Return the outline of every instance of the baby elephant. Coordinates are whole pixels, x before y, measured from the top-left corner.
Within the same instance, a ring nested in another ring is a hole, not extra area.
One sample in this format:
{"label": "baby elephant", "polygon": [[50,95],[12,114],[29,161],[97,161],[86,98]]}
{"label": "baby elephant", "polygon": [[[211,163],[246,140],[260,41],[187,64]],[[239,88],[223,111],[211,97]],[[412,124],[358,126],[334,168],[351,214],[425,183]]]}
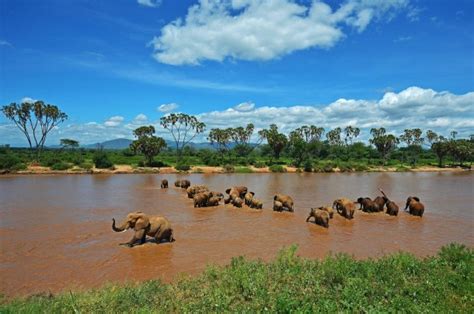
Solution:
{"label": "baby elephant", "polygon": [[329,206],[322,206],[317,208],[318,210],[322,210],[327,212],[329,215],[330,219],[332,219],[334,214],[334,211],[332,207],[328,205]]}
{"label": "baby elephant", "polygon": [[424,212],[424,205],[421,203],[419,198],[414,196],[410,196],[407,200],[405,210],[408,208],[409,208],[409,214],[417,216],[422,217]]}
{"label": "baby elephant", "polygon": [[117,227],[113,217],[112,229],[116,232],[123,232],[129,229],[133,229],[135,232],[131,240],[125,243],[121,243],[120,245],[132,246],[145,243],[146,237],[147,235],[156,239],[156,243],[160,243],[162,240],[166,240],[170,242],[174,242],[173,230],[169,221],[165,217],[159,216],[149,216],[142,212],[133,212],[128,214],[125,220]]}
{"label": "baby elephant", "polygon": [[250,206],[252,200],[255,194],[254,192],[247,192],[244,197],[245,204],[248,206]]}
{"label": "baby elephant", "polygon": [[168,188],[168,181],[167,179],[163,179],[161,182],[161,188],[163,189]]}
{"label": "baby elephant", "polygon": [[279,211],[279,212],[283,211],[283,204],[279,201],[274,201],[273,208],[274,211]]}
{"label": "baby elephant", "polygon": [[390,200],[387,199],[386,202],[386,206],[387,208],[386,213],[393,216],[397,216],[399,211],[399,209],[398,205],[394,202]]}
{"label": "baby elephant", "polygon": [[335,208],[340,215],[348,219],[353,219],[355,210],[355,203],[350,200],[346,198],[342,198],[335,200],[333,203],[333,208]]}
{"label": "baby elephant", "polygon": [[234,198],[232,202],[235,207],[241,208],[244,202],[242,198],[238,197]]}
{"label": "baby elephant", "polygon": [[312,208],[307,219],[306,220],[307,223],[309,221],[311,217],[314,217],[315,223],[326,228],[330,227],[329,226],[329,213],[326,211],[318,209]]}
{"label": "baby elephant", "polygon": [[294,212],[294,204],[293,200],[290,196],[282,194],[276,194],[274,197],[274,201],[277,201],[282,203],[283,204],[283,208],[286,208],[288,211],[293,212]]}
{"label": "baby elephant", "polygon": [[252,198],[249,205],[247,205],[251,208],[258,209],[262,209],[263,207],[263,202],[257,199],[253,198]]}

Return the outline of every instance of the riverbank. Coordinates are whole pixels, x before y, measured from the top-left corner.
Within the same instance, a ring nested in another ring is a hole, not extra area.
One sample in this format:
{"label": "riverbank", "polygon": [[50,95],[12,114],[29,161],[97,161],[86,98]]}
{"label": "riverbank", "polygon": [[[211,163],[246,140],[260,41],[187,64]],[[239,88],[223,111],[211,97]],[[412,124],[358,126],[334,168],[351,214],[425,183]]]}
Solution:
{"label": "riverbank", "polygon": [[187,277],[169,285],[155,280],[122,286],[108,285],[97,290],[76,293],[70,292],[56,295],[46,294],[34,296],[23,299],[1,300],[0,309],[1,313],[72,312],[105,312],[109,313],[124,312],[249,312],[267,311],[272,312],[371,312],[457,312],[472,313],[474,309],[474,293],[472,283],[474,279],[474,250],[461,245],[451,244],[441,249],[436,256],[421,258],[405,253],[397,253],[377,259],[357,260],[347,255],[328,256],[321,260],[307,259],[297,256],[295,246],[282,250],[274,261],[267,263],[260,260],[250,260],[242,257],[234,258],[228,266],[211,266],[203,273],[195,277]]}
{"label": "riverbank", "polygon": [[[49,167],[37,166],[29,166],[24,170],[0,172],[0,174],[10,174],[27,175],[32,174],[36,175],[47,174],[136,174],[157,173],[166,174],[189,173],[220,174],[218,173],[270,173],[274,172],[295,173],[300,173],[304,171],[300,168],[287,166],[283,166],[277,171],[269,167],[237,166],[231,168],[225,167],[197,166],[192,166],[186,171],[178,170],[174,167],[136,167],[128,165],[114,165],[114,167],[107,169],[100,169],[94,167],[90,169],[84,169],[77,166],[66,170],[54,170]],[[386,167],[376,166],[360,171],[336,168],[326,169],[323,171],[313,171],[316,172],[327,172],[331,173],[346,172],[455,172],[470,171],[471,169],[456,167],[446,167],[442,168],[433,166],[422,166],[415,168]]]}

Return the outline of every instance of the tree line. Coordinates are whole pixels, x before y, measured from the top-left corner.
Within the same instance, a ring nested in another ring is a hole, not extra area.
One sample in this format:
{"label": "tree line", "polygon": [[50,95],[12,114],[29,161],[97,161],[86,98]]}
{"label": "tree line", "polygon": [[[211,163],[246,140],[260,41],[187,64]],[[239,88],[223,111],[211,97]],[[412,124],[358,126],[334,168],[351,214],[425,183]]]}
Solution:
{"label": "tree line", "polygon": [[[251,155],[268,156],[270,164],[279,161],[282,154],[291,160],[292,164],[297,167],[308,165],[315,160],[329,158],[348,158],[357,159],[368,156],[380,158],[384,166],[392,155],[415,167],[426,145],[437,158],[438,166],[442,167],[448,156],[462,166],[464,162],[472,162],[474,155],[474,134],[467,139],[457,138],[457,132],[453,130],[448,138],[431,130],[424,132],[419,128],[407,129],[398,136],[387,132],[383,127],[370,129],[369,146],[357,140],[361,133],[360,128],[350,125],[343,128],[339,127],[330,130],[314,125],[303,125],[286,134],[280,132],[277,125],[273,124],[255,133],[255,126],[251,122],[245,126],[222,128],[213,128],[209,130],[207,139],[219,156],[217,163],[224,164],[232,161],[233,155],[237,158]],[[32,103],[11,104],[1,108],[6,118],[14,122],[24,135],[36,160],[39,160],[48,134],[57,126],[67,120],[68,116],[56,106],[37,101]],[[173,150],[176,154],[176,162],[178,166],[184,164],[183,154],[189,151],[189,145],[196,136],[205,132],[207,126],[194,116],[183,113],[172,113],[160,118],[160,125],[169,132],[174,142]],[[153,165],[154,158],[167,148],[166,141],[162,138],[155,135],[156,131],[153,125],[139,127],[133,131],[135,139],[130,146],[130,152],[144,156],[146,165]],[[73,149],[79,147],[79,142],[72,139],[60,139],[61,149]],[[100,158],[107,158],[103,152]]]}

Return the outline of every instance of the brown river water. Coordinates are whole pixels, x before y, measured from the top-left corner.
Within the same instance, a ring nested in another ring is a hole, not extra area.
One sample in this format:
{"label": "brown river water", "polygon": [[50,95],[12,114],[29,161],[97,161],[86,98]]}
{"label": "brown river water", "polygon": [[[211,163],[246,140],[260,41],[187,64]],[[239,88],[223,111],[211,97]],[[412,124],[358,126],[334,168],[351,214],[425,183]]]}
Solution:
{"label": "brown river water", "polygon": [[[69,175],[0,176],[0,293],[9,296],[25,295],[46,292],[74,291],[103,285],[108,282],[138,281],[159,278],[165,281],[171,281],[181,274],[197,274],[209,264],[227,264],[233,256],[245,255],[251,258],[272,259],[282,247],[298,244],[298,254],[305,257],[321,258],[331,252],[346,252],[358,258],[376,257],[402,250],[421,256],[435,254],[440,247],[451,242],[459,242],[474,247],[474,202],[473,189],[474,175],[470,172],[457,173],[374,173],[340,174],[222,174],[162,175]],[[305,221],[310,207],[331,204],[334,199],[343,196],[355,199],[360,196],[376,197],[379,186],[403,209],[407,195],[415,195],[420,197],[426,208],[424,218],[414,217],[402,211],[396,218],[381,213],[369,214],[357,211],[353,220],[349,221],[336,214],[327,229]],[[133,232],[116,233],[111,230],[111,217],[122,220],[128,212],[137,210],[166,216],[172,222],[176,242],[162,244],[148,243],[131,249],[117,244],[130,240]],[[210,208],[195,209],[183,190],[173,187],[176,178],[188,178],[194,184],[206,184],[213,190],[224,191],[227,187],[246,184],[265,204],[262,212],[244,207],[239,209],[226,205]],[[273,195],[277,192],[288,194],[295,199],[295,213],[278,213],[271,210]],[[166,177],[170,183],[170,189],[160,189],[160,181]]]}

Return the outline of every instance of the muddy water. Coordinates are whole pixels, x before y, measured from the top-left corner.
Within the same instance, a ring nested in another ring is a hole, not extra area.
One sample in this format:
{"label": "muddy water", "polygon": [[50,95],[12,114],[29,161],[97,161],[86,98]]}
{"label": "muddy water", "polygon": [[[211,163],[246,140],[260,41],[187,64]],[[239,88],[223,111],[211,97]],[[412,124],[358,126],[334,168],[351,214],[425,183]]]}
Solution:
{"label": "muddy water", "polygon": [[[247,185],[264,203],[264,210],[260,212],[245,208],[237,209],[229,205],[195,210],[183,191],[172,186],[177,175],[104,175],[24,176],[0,177],[0,293],[10,296],[98,287],[107,282],[120,282],[160,278],[168,282],[181,273],[194,274],[204,269],[208,263],[227,264],[232,256],[241,255],[269,260],[283,247],[296,243],[299,247],[298,254],[306,257],[319,258],[331,252],[346,252],[358,258],[375,257],[394,251],[405,250],[421,256],[435,253],[441,246],[454,241],[474,246],[473,174],[467,173],[378,173],[356,174],[268,174],[198,175],[178,176],[220,191],[232,185]],[[407,195],[418,195],[426,205],[425,216],[421,219],[402,212],[397,218],[381,214],[368,214],[357,211],[354,220],[349,221],[335,214],[328,230],[311,223],[304,223],[310,206],[329,204],[336,198],[343,196],[355,199],[360,196],[376,196],[378,187],[382,187],[402,208]],[[129,211],[140,210],[150,214],[166,215],[173,224],[177,241],[171,244],[147,244],[130,249],[117,245],[130,239],[133,232],[115,233],[111,230],[111,217],[122,219]],[[295,201],[295,214],[271,212],[272,197],[276,191],[292,195]],[[168,190],[159,189],[161,178],[167,178],[171,184]]]}

